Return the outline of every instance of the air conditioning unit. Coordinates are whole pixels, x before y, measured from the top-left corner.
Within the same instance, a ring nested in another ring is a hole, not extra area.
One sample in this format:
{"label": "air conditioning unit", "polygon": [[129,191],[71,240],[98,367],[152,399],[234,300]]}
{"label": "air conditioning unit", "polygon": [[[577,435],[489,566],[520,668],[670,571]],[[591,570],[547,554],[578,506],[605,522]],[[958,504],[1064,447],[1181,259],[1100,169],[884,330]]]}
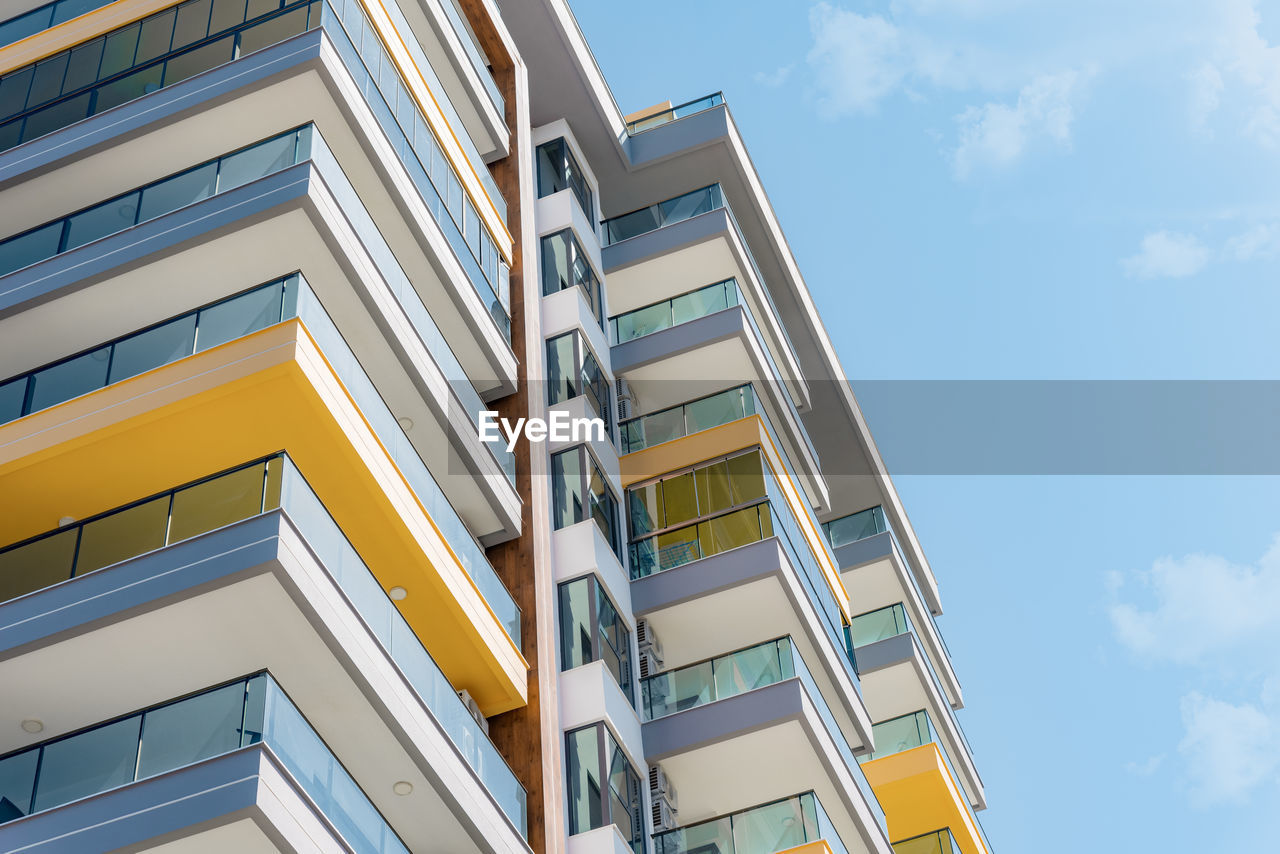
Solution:
{"label": "air conditioning unit", "polygon": [[648,650],[661,662],[663,658],[663,651],[661,643],[650,625],[646,619],[641,619],[636,622],[637,646],[642,652]]}
{"label": "air conditioning unit", "polygon": [[617,405],[617,417],[618,421],[625,421],[633,417],[634,412],[633,401],[629,399],[618,398]]}
{"label": "air conditioning unit", "polygon": [[474,699],[467,690],[464,689],[458,692],[458,696],[467,710],[480,726],[484,733],[488,736],[489,730],[488,722]]}
{"label": "air conditioning unit", "polygon": [[652,800],[652,813],[653,829],[655,833],[672,830],[679,826],[678,811],[664,799],[660,798]]}
{"label": "air conditioning unit", "polygon": [[675,788],[660,765],[650,765],[649,770],[649,785],[651,798],[655,800],[665,799],[673,810],[678,810],[678,796]]}
{"label": "air conditioning unit", "polygon": [[658,657],[649,649],[640,650],[638,663],[639,677],[645,679],[662,671],[663,664],[662,659]]}
{"label": "air conditioning unit", "polygon": [[623,377],[616,377],[615,382],[615,388],[617,400],[618,421],[622,421],[633,417],[637,408],[634,394],[628,381]]}

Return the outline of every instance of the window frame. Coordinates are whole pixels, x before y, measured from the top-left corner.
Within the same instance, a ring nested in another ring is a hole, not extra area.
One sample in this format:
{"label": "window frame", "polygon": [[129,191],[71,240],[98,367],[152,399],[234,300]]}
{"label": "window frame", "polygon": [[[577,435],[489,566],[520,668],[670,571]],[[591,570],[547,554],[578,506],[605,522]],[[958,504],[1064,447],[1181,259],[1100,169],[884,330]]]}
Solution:
{"label": "window frame", "polygon": [[[643,779],[604,720],[564,732],[566,789],[566,809],[570,836],[613,825],[628,842],[635,854],[644,854],[646,849],[645,800]],[[596,746],[595,767],[598,780],[601,784],[599,809],[602,823],[597,827],[577,827],[577,812],[570,808],[573,791],[575,764],[581,765],[582,758],[576,753],[574,736],[588,729],[596,729]],[[615,751],[625,760],[629,787],[634,783],[634,791],[626,792],[632,827],[629,834],[611,820],[612,766]]]}
{"label": "window frame", "polygon": [[[594,572],[560,583],[557,587],[557,605],[559,609],[559,628],[560,672],[604,660],[595,644],[608,643],[618,660],[625,679],[618,679],[620,688],[634,709],[636,705],[636,693],[637,669],[634,665],[632,653],[632,639],[634,632],[622,617],[622,611],[609,595],[599,577]],[[588,622],[592,630],[592,647],[587,658],[580,664],[570,664],[566,632],[569,613],[567,591],[570,585],[585,583],[588,589]],[[621,649],[614,647],[603,630],[600,619],[602,598],[614,612],[616,623],[621,629],[624,635]]]}
{"label": "window frame", "polygon": [[[604,422],[607,435],[613,443],[614,426],[613,410],[614,406],[612,384],[594,350],[590,347],[582,330],[576,327],[570,331],[545,339],[545,356],[547,368],[547,406],[556,406],[580,396],[587,397],[596,413]],[[551,367],[553,360],[553,344],[569,336],[573,336],[573,393],[561,398],[556,398],[558,383],[551,380]],[[584,380],[587,356],[593,361],[600,378],[604,400],[599,400],[600,394],[594,392],[592,385]]]}
{"label": "window frame", "polygon": [[[551,454],[552,466],[551,474],[553,525],[555,530],[590,520],[595,521],[598,529],[600,525],[586,500],[590,493],[590,484],[592,471],[598,472],[607,497],[612,501],[610,527],[610,532],[601,530],[602,535],[608,540],[611,549],[621,562],[621,536],[619,516],[620,502],[614,494],[599,462],[586,444],[579,444]],[[557,490],[561,489],[560,480],[555,471],[555,459],[571,452],[579,455],[579,486],[583,499],[581,519],[577,513],[573,521],[563,525],[555,526],[556,521],[554,517],[558,505],[556,499]],[[583,465],[583,455],[592,466]]]}

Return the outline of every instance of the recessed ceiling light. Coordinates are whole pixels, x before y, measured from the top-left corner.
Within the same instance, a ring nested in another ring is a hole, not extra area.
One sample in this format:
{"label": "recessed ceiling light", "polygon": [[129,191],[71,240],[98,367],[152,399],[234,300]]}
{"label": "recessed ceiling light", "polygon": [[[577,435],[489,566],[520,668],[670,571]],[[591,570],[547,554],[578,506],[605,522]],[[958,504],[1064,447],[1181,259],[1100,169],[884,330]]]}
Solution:
{"label": "recessed ceiling light", "polygon": [[406,796],[412,793],[413,789],[413,785],[407,781],[398,781],[393,786],[394,793],[401,796]]}
{"label": "recessed ceiling light", "polygon": [[399,417],[397,420],[401,427],[406,431],[410,430],[414,425],[413,419],[409,417]]}
{"label": "recessed ceiling light", "polygon": [[398,601],[405,599],[407,596],[407,590],[403,587],[399,586],[391,587],[388,593],[389,597],[393,600]]}
{"label": "recessed ceiling light", "polygon": [[35,719],[26,719],[20,722],[21,728],[28,733],[34,734],[42,732],[44,728],[42,721]]}

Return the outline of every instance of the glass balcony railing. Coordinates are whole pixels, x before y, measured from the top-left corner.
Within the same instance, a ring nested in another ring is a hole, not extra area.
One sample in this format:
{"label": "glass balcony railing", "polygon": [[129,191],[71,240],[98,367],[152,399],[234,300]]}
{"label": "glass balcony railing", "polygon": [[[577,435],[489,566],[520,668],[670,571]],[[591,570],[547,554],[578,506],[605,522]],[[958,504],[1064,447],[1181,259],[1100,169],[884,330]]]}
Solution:
{"label": "glass balcony railing", "polygon": [[57,0],[27,12],[0,22],[0,48],[6,46],[109,4],[115,0]]}
{"label": "glass balcony railing", "polygon": [[480,48],[474,33],[456,0],[444,0],[442,6],[472,65],[499,114],[505,118],[505,101],[499,90],[496,82]]}
{"label": "glass balcony railing", "polygon": [[896,842],[891,845],[896,854],[964,854],[954,838],[949,828],[944,828],[940,830]]}
{"label": "glass balcony railing", "polygon": [[459,561],[515,643],[520,643],[520,610],[477,543],[311,289],[297,273],[55,364],[0,385],[0,423],[50,406],[292,318],[301,319],[341,381]]}
{"label": "glass balcony railing", "polygon": [[42,812],[125,785],[196,764],[260,743],[266,746],[338,832],[346,844],[358,854],[409,854],[406,846],[270,674],[262,673],[181,699],[156,706],[0,758],[0,823]]}
{"label": "glass balcony railing", "polygon": [[653,720],[798,677],[818,712],[832,740],[881,827],[885,828],[884,814],[844,736],[809,670],[788,636],[708,660],[654,675],[641,681],[642,710],[647,720]]}
{"label": "glass balcony railing", "polygon": [[710,95],[675,106],[662,111],[651,114],[627,123],[626,128],[628,134],[633,135],[712,108],[724,104],[723,93],[717,92]]}
{"label": "glass balcony railing", "polygon": [[823,531],[833,549],[889,530],[882,506],[878,505],[823,524]]}
{"label": "glass balcony railing", "polygon": [[875,642],[911,632],[913,627],[901,602],[854,617],[849,624],[850,643],[856,648]]}
{"label": "glass balcony railing", "polygon": [[724,201],[720,185],[715,184],[606,220],[602,224],[605,247],[694,217],[724,207]]}
{"label": "glass balcony railing", "polygon": [[753,386],[749,383],[619,423],[622,453],[627,454],[742,419],[760,412]]}
{"label": "glass balcony railing", "polygon": [[816,795],[811,791],[692,825],[653,835],[654,854],[771,854],[821,840],[826,842],[833,854],[849,854]]}
{"label": "glass balcony railing", "polygon": [[860,756],[858,761],[864,763],[900,753],[930,744],[934,744],[948,772],[961,794],[961,800],[964,808],[981,838],[987,854],[991,854],[992,850],[981,824],[972,808],[961,781],[927,711],[921,710],[874,724],[872,730],[875,751]]}
{"label": "glass balcony railing", "polygon": [[314,551],[324,570],[336,584],[462,756],[521,834],[526,834],[526,794],[518,781],[375,577],[286,455],[278,454],[169,491],[40,536],[0,551],[0,603],[280,508]]}
{"label": "glass balcony railing", "polygon": [[722,311],[730,307],[744,304],[736,280],[731,278],[714,284],[618,315],[610,319],[611,344],[621,344]]}
{"label": "glass balcony railing", "polygon": [[[510,337],[508,272],[494,241],[482,223],[459,178],[413,100],[357,0],[268,0],[248,4],[217,3],[210,14],[210,0],[189,1],[0,77],[0,152],[31,140],[322,25],[428,207],[474,287],[506,339]],[[505,211],[503,200],[482,162],[477,172],[499,211]],[[447,98],[439,99],[446,113],[452,109]],[[392,16],[400,14],[399,7],[391,3]],[[430,71],[424,57],[418,65]],[[457,138],[470,142],[464,131]]]}
{"label": "glass balcony railing", "polygon": [[186,206],[288,168],[309,159],[314,126],[306,125],[246,147],[110,199],[55,221],[41,225],[0,241],[0,277],[7,274],[119,232]]}

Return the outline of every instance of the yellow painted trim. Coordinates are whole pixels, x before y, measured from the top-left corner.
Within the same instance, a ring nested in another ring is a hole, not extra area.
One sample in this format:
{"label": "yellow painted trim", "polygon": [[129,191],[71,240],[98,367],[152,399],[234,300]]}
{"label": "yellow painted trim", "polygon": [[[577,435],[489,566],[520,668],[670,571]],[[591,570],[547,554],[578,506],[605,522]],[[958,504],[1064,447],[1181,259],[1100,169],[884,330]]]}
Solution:
{"label": "yellow painted trim", "polygon": [[723,455],[755,446],[763,448],[765,458],[788,500],[811,550],[814,554],[846,620],[852,617],[848,594],[835,561],[829,560],[824,537],[805,511],[804,494],[796,484],[762,417],[756,414],[637,451],[620,457],[620,478],[623,488]]}
{"label": "yellow painted trim", "polygon": [[786,849],[777,854],[833,854],[833,850],[825,839],[816,841]]}
{"label": "yellow painted trim", "polygon": [[0,426],[0,544],[12,543],[53,528],[61,516],[83,518],[282,449],[290,454],[384,588],[403,585],[411,594],[397,605],[455,687],[469,690],[488,716],[526,704],[528,665],[362,416],[301,322],[294,319]]}
{"label": "yellow painted trim", "polygon": [[992,854],[986,848],[965,802],[963,789],[951,775],[936,744],[932,743],[866,762],[861,767],[886,815],[890,838],[902,840],[932,832],[945,827],[950,828],[963,854]]}
{"label": "yellow painted trim", "polygon": [[[472,200],[508,264],[513,261],[513,239],[479,177],[478,172],[463,152],[458,136],[444,115],[421,70],[413,60],[402,36],[392,22],[381,0],[360,0],[374,24],[382,43],[392,57],[434,133],[444,143],[441,147],[461,179],[464,190]],[[178,4],[179,0],[117,0],[110,4],[6,46],[0,49],[0,76]]]}

